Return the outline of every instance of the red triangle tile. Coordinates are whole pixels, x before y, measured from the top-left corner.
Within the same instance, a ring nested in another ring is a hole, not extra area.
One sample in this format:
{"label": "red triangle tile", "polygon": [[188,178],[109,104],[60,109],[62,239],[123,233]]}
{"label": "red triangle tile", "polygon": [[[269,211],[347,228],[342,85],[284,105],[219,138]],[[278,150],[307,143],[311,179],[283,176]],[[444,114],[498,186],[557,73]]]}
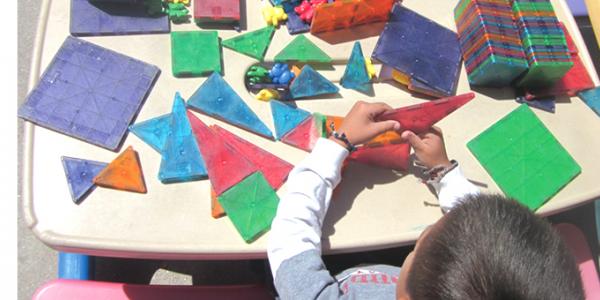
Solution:
{"label": "red triangle tile", "polygon": [[471,100],[475,97],[475,93],[467,93],[461,95],[455,96],[420,104],[400,108],[396,109],[392,112],[383,115],[378,119],[383,120],[395,120],[400,122],[402,130],[409,130],[418,133],[426,132],[433,125]]}
{"label": "red triangle tile", "polygon": [[349,156],[350,160],[369,165],[384,168],[405,171],[407,170],[409,165],[410,147],[408,144],[391,144],[379,147],[361,147]]}
{"label": "red triangle tile", "polygon": [[321,137],[317,122],[313,116],[308,118],[287,134],[281,138],[281,141],[287,144],[309,152],[313,149],[319,137]]}
{"label": "red triangle tile", "polygon": [[201,153],[205,161],[210,181],[217,195],[218,196],[257,170],[257,167],[232,148],[225,144],[221,138],[200,120],[188,111],[187,114],[199,147]]}
{"label": "red triangle tile", "polygon": [[214,125],[210,128],[221,137],[225,143],[233,148],[240,153],[252,163],[257,166],[273,189],[276,190],[284,183],[289,173],[293,169],[293,165],[255,145],[241,138],[223,128],[216,125]]}

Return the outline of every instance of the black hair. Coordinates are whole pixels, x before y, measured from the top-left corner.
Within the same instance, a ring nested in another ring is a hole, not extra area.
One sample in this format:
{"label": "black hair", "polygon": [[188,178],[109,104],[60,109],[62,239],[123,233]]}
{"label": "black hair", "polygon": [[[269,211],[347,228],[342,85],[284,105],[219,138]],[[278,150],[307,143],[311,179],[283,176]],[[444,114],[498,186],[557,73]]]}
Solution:
{"label": "black hair", "polygon": [[456,207],[444,216],[440,224],[433,229],[420,244],[407,279],[407,288],[411,299],[584,299],[581,279],[575,260],[560,237],[548,222],[534,214],[524,206],[500,195],[479,194],[468,196]]}

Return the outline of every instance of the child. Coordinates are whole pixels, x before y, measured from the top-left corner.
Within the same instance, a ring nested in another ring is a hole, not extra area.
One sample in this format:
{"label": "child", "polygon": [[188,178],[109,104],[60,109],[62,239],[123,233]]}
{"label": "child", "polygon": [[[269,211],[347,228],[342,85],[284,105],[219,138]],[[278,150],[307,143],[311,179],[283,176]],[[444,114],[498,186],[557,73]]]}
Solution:
{"label": "child", "polygon": [[311,154],[291,172],[288,182],[288,192],[281,200],[269,237],[268,255],[276,289],[281,299],[330,299],[345,298],[368,299],[583,299],[583,292],[578,271],[574,261],[558,236],[547,222],[536,216],[523,206],[502,196],[480,194],[475,186],[465,179],[456,163],[447,158],[441,132],[435,128],[420,137],[406,130],[401,137],[411,144],[420,163],[429,168],[431,178],[428,182],[436,190],[444,216],[421,234],[412,253],[407,256],[401,269],[396,267],[379,265],[345,271],[334,278],[326,269],[321,258],[321,227],[329,205],[332,192],[341,179],[341,166],[353,145],[361,144],[386,131],[401,129],[396,121],[376,122],[377,117],[392,108],[383,103],[369,104],[360,101],[352,108],[334,137],[319,140]]}

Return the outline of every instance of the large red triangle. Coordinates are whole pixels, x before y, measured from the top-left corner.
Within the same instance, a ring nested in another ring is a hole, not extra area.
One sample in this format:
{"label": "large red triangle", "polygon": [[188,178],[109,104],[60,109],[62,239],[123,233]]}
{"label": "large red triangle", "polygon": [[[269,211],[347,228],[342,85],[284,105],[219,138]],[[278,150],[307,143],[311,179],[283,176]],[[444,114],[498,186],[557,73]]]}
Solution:
{"label": "large red triangle", "polygon": [[403,171],[408,171],[410,151],[410,146],[407,144],[391,144],[379,147],[361,147],[354,152],[348,158],[353,161],[378,167]]}
{"label": "large red triangle", "polygon": [[392,112],[382,115],[379,120],[395,120],[401,123],[401,130],[409,130],[418,133],[426,132],[430,127],[471,100],[475,97],[475,93],[467,93],[461,95],[450,97],[415,105],[408,106],[396,109]]}
{"label": "large red triangle", "polygon": [[221,127],[214,125],[210,128],[221,137],[225,143],[233,148],[256,166],[262,173],[271,187],[276,190],[283,185],[289,173],[293,169],[293,165],[255,145],[241,138]]}
{"label": "large red triangle", "polygon": [[281,141],[287,144],[308,152],[312,151],[319,137],[321,137],[320,130],[314,116],[311,116],[298,125],[298,126],[281,138]]}
{"label": "large red triangle", "polygon": [[239,153],[224,143],[225,142],[206,125],[188,110],[187,114],[199,147],[201,153],[205,162],[210,181],[217,195],[218,196],[257,170],[257,167],[251,163]]}
{"label": "large red triangle", "polygon": [[130,145],[128,148],[115,159],[93,179],[94,183],[99,186],[115,189],[141,193],[146,193],[147,191],[143,176],[143,174],[137,153]]}

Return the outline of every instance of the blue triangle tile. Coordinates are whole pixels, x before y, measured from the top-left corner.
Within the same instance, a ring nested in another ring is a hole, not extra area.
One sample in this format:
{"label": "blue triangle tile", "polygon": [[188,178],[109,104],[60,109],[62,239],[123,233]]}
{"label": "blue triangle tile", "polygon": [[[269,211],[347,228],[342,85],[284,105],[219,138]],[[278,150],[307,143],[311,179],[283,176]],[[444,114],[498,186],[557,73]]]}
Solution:
{"label": "blue triangle tile", "polygon": [[229,85],[219,74],[215,72],[208,78],[188,100],[188,106],[208,115],[219,119],[268,138],[273,138],[273,134],[270,130],[247,105],[243,100]]}
{"label": "blue triangle tile", "polygon": [[166,139],[162,153],[162,158],[158,177],[161,182],[166,183],[182,182],[202,179],[207,177],[208,173],[194,136],[188,119],[184,100],[179,93],[176,93],[174,100],[169,126],[170,133]]}
{"label": "blue triangle tile", "polygon": [[171,114],[166,114],[161,116],[150,119],[130,126],[129,130],[143,141],[153,148],[156,152],[162,153],[166,140],[170,130],[170,124]]}
{"label": "blue triangle tile", "polygon": [[276,100],[271,100],[270,103],[273,117],[275,125],[275,129],[277,138],[279,140],[288,133],[298,126],[298,125],[311,116],[312,115],[308,112],[299,108],[293,107]]}
{"label": "blue triangle tile", "polygon": [[290,93],[292,98],[295,99],[307,97],[310,97],[327,94],[336,94],[340,89],[316,71],[309,65],[305,65],[302,69],[301,73],[298,76],[292,83],[290,87]]}
{"label": "blue triangle tile", "polygon": [[517,97],[516,100],[519,103],[525,103],[529,106],[532,107],[552,113],[555,113],[555,97],[551,97],[543,98],[539,99],[527,100],[523,97]]}
{"label": "blue triangle tile", "polygon": [[92,179],[103,170],[108,164],[100,162],[75,158],[62,156],[61,158],[66,177],[73,202],[80,203],[91,190],[95,186]]}
{"label": "blue triangle tile", "polygon": [[368,93],[372,91],[372,86],[371,81],[367,72],[366,65],[361,46],[359,42],[355,42],[349,61],[344,74],[340,82],[343,87],[349,89],[353,89],[364,93]]}

